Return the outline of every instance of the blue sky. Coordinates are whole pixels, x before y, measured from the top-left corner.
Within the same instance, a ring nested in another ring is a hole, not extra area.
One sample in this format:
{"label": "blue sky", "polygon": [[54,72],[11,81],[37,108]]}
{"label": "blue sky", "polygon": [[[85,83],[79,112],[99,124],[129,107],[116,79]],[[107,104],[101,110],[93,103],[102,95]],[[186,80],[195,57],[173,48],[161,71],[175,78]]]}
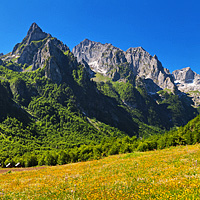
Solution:
{"label": "blue sky", "polygon": [[21,0],[18,1],[10,0],[1,2],[0,17],[1,21],[0,26],[0,52],[7,53],[11,51],[16,43],[21,42],[26,35],[31,23],[36,22],[42,29],[42,30],[61,40],[72,49],[76,45],[86,38],[95,41],[105,43],[110,43],[126,51],[130,47],[134,47],[141,46],[152,55],[156,54],[164,67],[168,68],[171,72],[176,69],[190,66],[193,70],[200,74],[200,11],[200,2],[196,0],[185,1],[173,0],[162,1],[158,0],[75,0],[33,0],[35,1]]}

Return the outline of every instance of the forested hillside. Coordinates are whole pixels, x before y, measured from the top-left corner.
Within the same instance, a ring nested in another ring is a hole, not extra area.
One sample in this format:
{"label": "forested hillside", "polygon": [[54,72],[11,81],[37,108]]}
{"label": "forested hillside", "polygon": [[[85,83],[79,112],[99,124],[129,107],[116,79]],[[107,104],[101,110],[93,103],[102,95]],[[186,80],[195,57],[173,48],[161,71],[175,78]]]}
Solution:
{"label": "forested hillside", "polygon": [[[157,136],[174,127],[184,125],[197,115],[197,109],[192,106],[192,102],[189,97],[177,90],[172,91],[165,89],[159,91],[153,94],[148,93],[146,81],[150,81],[135,76],[128,68],[119,69],[122,78],[116,80],[98,73],[94,73],[91,79],[91,70],[87,64],[79,63],[67,46],[57,39],[48,34],[44,33],[34,22],[23,41],[15,46],[12,52],[8,54],[0,56],[0,162],[4,166],[11,161],[13,165],[19,161],[24,166],[60,164],[98,158],[108,155],[119,153],[131,152],[135,150],[151,150],[157,148],[161,142],[155,143],[149,139],[147,143],[143,144],[143,140],[153,135]],[[191,143],[199,141],[194,139]]]}

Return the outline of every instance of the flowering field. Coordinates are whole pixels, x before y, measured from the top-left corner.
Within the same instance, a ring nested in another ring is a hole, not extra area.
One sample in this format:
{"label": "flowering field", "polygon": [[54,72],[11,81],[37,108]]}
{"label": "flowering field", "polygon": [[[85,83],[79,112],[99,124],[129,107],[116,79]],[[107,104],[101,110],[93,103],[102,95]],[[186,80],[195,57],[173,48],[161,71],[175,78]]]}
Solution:
{"label": "flowering field", "polygon": [[112,156],[104,159],[60,166],[48,167],[40,169],[34,169],[27,171],[11,171],[2,173],[0,168],[0,199],[87,199],[171,199],[200,199],[200,145],[194,145],[192,146],[180,146],[168,149],[141,153],[137,152],[135,153]]}

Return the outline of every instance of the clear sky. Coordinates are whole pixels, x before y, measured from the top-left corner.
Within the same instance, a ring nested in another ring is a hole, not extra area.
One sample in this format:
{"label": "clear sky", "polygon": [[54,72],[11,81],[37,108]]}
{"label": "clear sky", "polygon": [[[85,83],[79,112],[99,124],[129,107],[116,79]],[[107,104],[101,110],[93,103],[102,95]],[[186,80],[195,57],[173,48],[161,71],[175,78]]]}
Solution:
{"label": "clear sky", "polygon": [[130,47],[136,47],[141,46],[152,55],[156,54],[164,67],[168,68],[171,72],[176,69],[190,66],[194,71],[200,74],[200,0],[168,0],[164,1],[160,0],[55,0],[36,0],[32,1],[26,0],[10,0],[8,1],[1,1],[0,10],[0,52],[7,53],[11,51],[16,43],[21,42],[26,35],[31,23],[36,22],[42,29],[42,30],[61,40],[72,49],[76,45],[86,38],[95,41],[105,43],[110,43],[126,51]]}

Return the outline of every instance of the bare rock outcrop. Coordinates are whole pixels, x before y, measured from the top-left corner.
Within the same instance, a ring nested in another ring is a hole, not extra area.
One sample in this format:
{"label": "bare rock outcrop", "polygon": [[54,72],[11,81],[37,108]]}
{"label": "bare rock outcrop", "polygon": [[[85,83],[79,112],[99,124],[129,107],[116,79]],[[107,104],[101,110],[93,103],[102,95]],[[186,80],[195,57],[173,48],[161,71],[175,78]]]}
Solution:
{"label": "bare rock outcrop", "polygon": [[33,23],[30,28],[26,36],[21,43],[18,43],[14,48],[12,52],[6,56],[5,56],[4,60],[9,61],[15,62],[22,66],[23,66],[22,71],[26,71],[26,68],[33,71],[39,68],[45,68],[45,75],[53,81],[57,83],[61,82],[66,73],[69,68],[72,68],[77,65],[77,61],[69,56],[74,56],[70,52],[69,48],[59,40],[44,32],[42,30],[36,23]]}
{"label": "bare rock outcrop", "polygon": [[200,105],[200,75],[193,71],[192,71],[190,67],[187,67],[180,70],[176,70],[172,72],[173,75],[175,79],[175,83],[180,91],[181,91],[185,93],[189,93],[189,94],[193,99],[194,102],[196,106]]}
{"label": "bare rock outcrop", "polygon": [[73,52],[79,62],[85,61],[90,67],[92,71],[100,73],[105,76],[109,76],[112,80],[117,81],[117,80],[125,78],[129,76],[138,76],[144,79],[150,79],[159,87],[148,87],[150,88],[149,92],[157,92],[157,88],[165,89],[165,88],[169,89],[173,91],[176,87],[173,81],[173,77],[166,68],[165,70],[161,63],[156,56],[152,56],[141,47],[134,48],[130,48],[125,52],[119,48],[115,47],[111,44],[103,44],[99,42],[96,42],[86,39],[72,49],[72,53]]}

